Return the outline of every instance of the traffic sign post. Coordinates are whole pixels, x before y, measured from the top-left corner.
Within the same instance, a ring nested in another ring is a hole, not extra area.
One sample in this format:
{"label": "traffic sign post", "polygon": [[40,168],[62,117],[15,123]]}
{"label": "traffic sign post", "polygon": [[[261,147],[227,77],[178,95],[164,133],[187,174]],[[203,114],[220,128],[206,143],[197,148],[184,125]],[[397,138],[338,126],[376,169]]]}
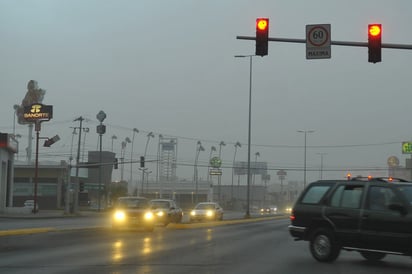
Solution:
{"label": "traffic sign post", "polygon": [[326,59],[331,58],[331,24],[323,24],[321,25],[306,25],[306,59]]}

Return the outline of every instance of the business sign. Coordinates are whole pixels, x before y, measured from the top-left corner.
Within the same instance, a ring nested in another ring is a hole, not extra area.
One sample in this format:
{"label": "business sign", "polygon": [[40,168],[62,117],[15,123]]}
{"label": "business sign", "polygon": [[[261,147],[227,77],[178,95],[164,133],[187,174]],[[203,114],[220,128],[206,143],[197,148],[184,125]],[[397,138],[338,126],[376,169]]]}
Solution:
{"label": "business sign", "polygon": [[323,24],[321,25],[306,25],[306,59],[324,59],[331,58],[331,24]]}
{"label": "business sign", "polygon": [[25,107],[24,108],[23,118],[28,122],[37,122],[48,121],[52,118],[53,112],[53,106],[49,105],[37,104],[32,104],[32,105]]}
{"label": "business sign", "polygon": [[402,142],[402,154],[412,154],[412,142]]}

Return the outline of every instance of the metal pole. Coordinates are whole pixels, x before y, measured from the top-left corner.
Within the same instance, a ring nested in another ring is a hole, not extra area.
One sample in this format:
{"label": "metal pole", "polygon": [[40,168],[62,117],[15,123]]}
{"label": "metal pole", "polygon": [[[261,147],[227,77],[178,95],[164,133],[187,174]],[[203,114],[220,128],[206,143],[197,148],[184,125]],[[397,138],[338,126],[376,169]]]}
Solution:
{"label": "metal pole", "polygon": [[250,218],[250,182],[251,172],[250,167],[251,147],[251,115],[252,95],[252,56],[253,55],[249,56],[250,60],[250,72],[249,79],[250,77],[249,84],[249,112],[248,133],[248,152],[247,177],[247,206],[245,218]]}
{"label": "metal pole", "polygon": [[[331,45],[346,46],[364,47],[368,47],[368,42],[361,42],[339,41],[331,41]],[[384,48],[399,49],[412,50],[412,44],[404,44],[386,43],[382,43],[381,47]],[[306,39],[284,38],[278,38],[270,37],[269,36],[268,41],[278,42],[297,43],[306,43]],[[256,40],[256,36],[238,36],[235,38],[242,40]]]}
{"label": "metal pole", "polygon": [[[101,208],[101,190],[102,172],[102,132],[100,132],[99,135],[99,176],[98,183],[99,181],[98,190],[98,212],[100,212]],[[102,127],[102,122],[100,122],[100,127]]]}
{"label": "metal pole", "polygon": [[307,131],[305,131],[304,134],[304,189],[306,186],[306,157],[307,141]]}
{"label": "metal pole", "polygon": [[[251,111],[252,101],[252,57],[255,55],[235,55],[235,57],[249,57],[250,64],[249,71],[249,102],[248,133],[248,150],[247,171],[247,201],[245,218],[250,218],[250,190],[251,172],[250,167],[251,145],[251,115],[252,109]],[[243,39],[238,37],[237,39]],[[253,41],[256,38],[254,37]]]}
{"label": "metal pole", "polygon": [[37,204],[37,194],[38,176],[38,164],[39,146],[39,139],[40,123],[36,121],[36,148],[35,165],[35,169],[34,188],[34,203],[33,214],[37,213],[36,212]]}
{"label": "metal pole", "polygon": [[80,122],[79,129],[78,147],[77,151],[76,162],[76,182],[74,188],[74,198],[73,213],[77,213],[78,212],[79,192],[79,171],[80,157],[81,139],[82,127],[82,123],[84,119],[81,115],[80,117],[74,120],[74,121],[78,121]]}

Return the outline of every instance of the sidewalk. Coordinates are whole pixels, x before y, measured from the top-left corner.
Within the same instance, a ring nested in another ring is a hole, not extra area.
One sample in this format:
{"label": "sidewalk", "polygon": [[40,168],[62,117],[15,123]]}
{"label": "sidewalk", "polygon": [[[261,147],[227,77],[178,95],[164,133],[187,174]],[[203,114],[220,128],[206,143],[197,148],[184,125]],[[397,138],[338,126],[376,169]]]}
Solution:
{"label": "sidewalk", "polygon": [[67,214],[62,210],[39,210],[41,211],[34,213],[36,214],[29,212],[16,212],[0,213],[0,218],[26,219],[30,219],[34,218],[38,219],[57,218],[65,218],[86,217],[106,217],[108,214],[108,212],[102,211],[101,212],[95,211],[79,211],[78,213],[72,214]]}

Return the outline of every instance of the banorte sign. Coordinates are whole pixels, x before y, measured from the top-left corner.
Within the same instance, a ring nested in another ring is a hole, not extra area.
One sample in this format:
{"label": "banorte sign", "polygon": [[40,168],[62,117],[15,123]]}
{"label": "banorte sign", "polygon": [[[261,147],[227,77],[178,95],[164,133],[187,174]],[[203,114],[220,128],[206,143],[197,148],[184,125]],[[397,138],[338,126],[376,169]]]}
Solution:
{"label": "banorte sign", "polygon": [[49,105],[37,104],[32,104],[32,105],[25,107],[24,108],[23,118],[28,122],[34,122],[38,123],[44,121],[48,121],[52,118],[53,114],[53,106]]}

